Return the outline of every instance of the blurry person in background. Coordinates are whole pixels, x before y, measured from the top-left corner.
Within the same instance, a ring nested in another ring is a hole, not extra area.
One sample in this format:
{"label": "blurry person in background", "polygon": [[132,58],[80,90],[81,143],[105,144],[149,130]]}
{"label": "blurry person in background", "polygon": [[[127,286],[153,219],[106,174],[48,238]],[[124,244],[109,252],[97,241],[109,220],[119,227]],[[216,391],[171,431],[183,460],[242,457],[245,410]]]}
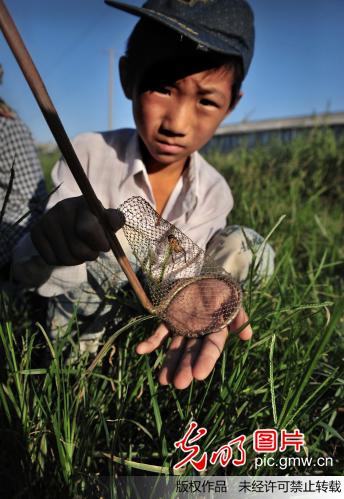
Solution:
{"label": "blurry person in background", "polygon": [[[21,236],[29,229],[34,221],[43,213],[46,200],[46,190],[41,166],[39,161],[30,130],[0,96],[0,211],[1,215],[0,222],[0,283],[8,280],[12,249]],[[11,189],[9,188],[12,165],[15,172]],[[27,211],[31,213],[18,224],[14,225]],[[4,71],[0,63],[0,85],[2,82]],[[6,198],[6,207],[4,205]]]}

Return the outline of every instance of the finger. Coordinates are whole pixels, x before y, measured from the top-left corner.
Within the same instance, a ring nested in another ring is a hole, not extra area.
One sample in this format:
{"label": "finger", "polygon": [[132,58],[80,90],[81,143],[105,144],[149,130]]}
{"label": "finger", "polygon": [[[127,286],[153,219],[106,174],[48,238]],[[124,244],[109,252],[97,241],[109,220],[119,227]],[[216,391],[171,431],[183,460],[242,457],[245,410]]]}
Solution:
{"label": "finger", "polygon": [[[248,316],[243,308],[240,308],[240,309],[237,315],[230,325],[230,331],[232,332],[242,327],[245,323],[249,321],[249,317]],[[253,333],[253,332],[251,327],[249,323],[239,334],[239,338],[245,341],[248,340],[252,337]]]}
{"label": "finger", "polygon": [[79,264],[89,261],[93,261],[97,259],[99,255],[99,251],[92,248],[79,239],[73,237],[72,239],[65,240],[70,253],[74,258],[78,265]]}
{"label": "finger", "polygon": [[194,379],[193,366],[197,359],[202,348],[203,342],[204,340],[201,338],[195,338],[187,340],[182,356],[179,361],[173,376],[173,384],[175,388],[180,389],[184,389],[188,387]]}
{"label": "finger", "polygon": [[168,350],[166,354],[164,362],[158,377],[159,381],[162,385],[166,385],[172,382],[172,381],[180,359],[182,356],[187,339],[181,336],[175,336],[172,340]]}
{"label": "finger", "polygon": [[165,339],[169,334],[167,327],[163,324],[161,324],[148,339],[139,343],[136,347],[136,353],[141,354],[139,355],[150,353],[160,346]]}
{"label": "finger", "polygon": [[54,225],[54,230],[52,235],[49,217],[42,219],[40,223],[32,229],[31,234],[32,240],[36,248],[46,263],[50,265],[76,265],[80,263],[69,250],[64,234],[61,228],[58,224]]}
{"label": "finger", "polygon": [[75,265],[79,263],[70,252],[67,242],[69,237],[64,234],[73,227],[74,221],[74,211],[69,209],[71,205],[71,200],[65,200],[65,202],[60,202],[45,214],[43,216],[31,230],[31,234],[32,240],[36,248],[44,260],[51,265]]}
{"label": "finger", "polygon": [[76,219],[75,226],[75,232],[79,240],[83,242],[84,246],[96,251],[101,252],[99,251],[105,252],[109,251],[110,247],[108,240],[105,234],[104,230],[100,224],[96,216],[92,214],[89,210],[81,206],[78,211],[78,215]]}
{"label": "finger", "polygon": [[122,228],[125,223],[125,217],[123,213],[120,210],[116,209],[108,209],[106,210],[107,218],[111,227],[115,232]]}
{"label": "finger", "polygon": [[[71,251],[70,247],[73,243],[66,237],[63,230],[61,226],[57,225],[54,228],[54,239],[53,244],[51,244],[56,259],[57,265],[63,265],[70,266],[77,265],[81,263],[79,258]],[[47,230],[46,226],[43,227],[43,232],[47,237],[50,233],[50,229]]]}
{"label": "finger", "polygon": [[222,353],[228,336],[228,328],[226,327],[221,330],[221,331],[214,333],[208,335],[204,337],[203,341],[202,348],[192,369],[193,377],[198,380],[203,380],[210,374],[214,367],[216,362]]}
{"label": "finger", "polygon": [[41,230],[35,225],[31,230],[31,238],[32,242],[39,254],[46,263],[50,265],[57,265],[56,257],[52,247],[49,241],[45,236]]}

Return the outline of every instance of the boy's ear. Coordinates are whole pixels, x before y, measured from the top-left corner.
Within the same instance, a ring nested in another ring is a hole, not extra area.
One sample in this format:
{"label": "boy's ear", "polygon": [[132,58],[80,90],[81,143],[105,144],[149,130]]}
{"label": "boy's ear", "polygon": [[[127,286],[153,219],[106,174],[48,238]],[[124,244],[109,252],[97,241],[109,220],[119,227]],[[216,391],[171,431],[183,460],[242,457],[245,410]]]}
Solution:
{"label": "boy's ear", "polygon": [[127,57],[126,56],[122,56],[119,61],[119,72],[122,88],[126,97],[131,100],[132,98],[132,84],[129,72],[128,61]]}
{"label": "boy's ear", "polygon": [[240,91],[236,98],[236,99],[231,105],[228,110],[227,114],[228,114],[233,111],[243,96],[244,95],[242,91]]}

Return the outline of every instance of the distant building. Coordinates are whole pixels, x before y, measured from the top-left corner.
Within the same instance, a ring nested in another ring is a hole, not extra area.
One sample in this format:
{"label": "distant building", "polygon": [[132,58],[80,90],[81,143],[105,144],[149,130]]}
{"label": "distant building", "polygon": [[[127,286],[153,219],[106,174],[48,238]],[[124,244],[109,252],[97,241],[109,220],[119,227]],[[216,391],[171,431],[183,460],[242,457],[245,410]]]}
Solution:
{"label": "distant building", "polygon": [[301,133],[306,132],[315,127],[324,126],[331,128],[337,137],[344,133],[344,112],[339,112],[335,113],[325,113],[306,116],[278,119],[272,119],[257,121],[245,121],[235,124],[223,126],[218,129],[210,142],[205,147],[203,151],[208,152],[213,149],[220,152],[227,152],[241,145],[245,145],[251,147],[261,144],[266,144],[272,140],[277,138],[283,142],[288,142]]}

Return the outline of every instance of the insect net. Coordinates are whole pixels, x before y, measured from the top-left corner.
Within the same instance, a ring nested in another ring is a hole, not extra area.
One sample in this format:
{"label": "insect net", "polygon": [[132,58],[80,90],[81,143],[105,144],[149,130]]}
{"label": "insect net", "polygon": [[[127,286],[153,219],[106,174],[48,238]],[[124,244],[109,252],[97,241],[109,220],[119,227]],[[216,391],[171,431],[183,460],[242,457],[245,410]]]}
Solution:
{"label": "insect net", "polygon": [[132,197],[124,202],[119,208],[125,218],[123,229],[132,251],[140,266],[147,283],[151,300],[153,304],[156,315],[166,323],[171,331],[177,334],[190,337],[195,337],[218,331],[231,322],[239,311],[242,296],[240,286],[223,268],[218,266],[210,257],[187,236],[176,227],[164,219],[141,197]]}

